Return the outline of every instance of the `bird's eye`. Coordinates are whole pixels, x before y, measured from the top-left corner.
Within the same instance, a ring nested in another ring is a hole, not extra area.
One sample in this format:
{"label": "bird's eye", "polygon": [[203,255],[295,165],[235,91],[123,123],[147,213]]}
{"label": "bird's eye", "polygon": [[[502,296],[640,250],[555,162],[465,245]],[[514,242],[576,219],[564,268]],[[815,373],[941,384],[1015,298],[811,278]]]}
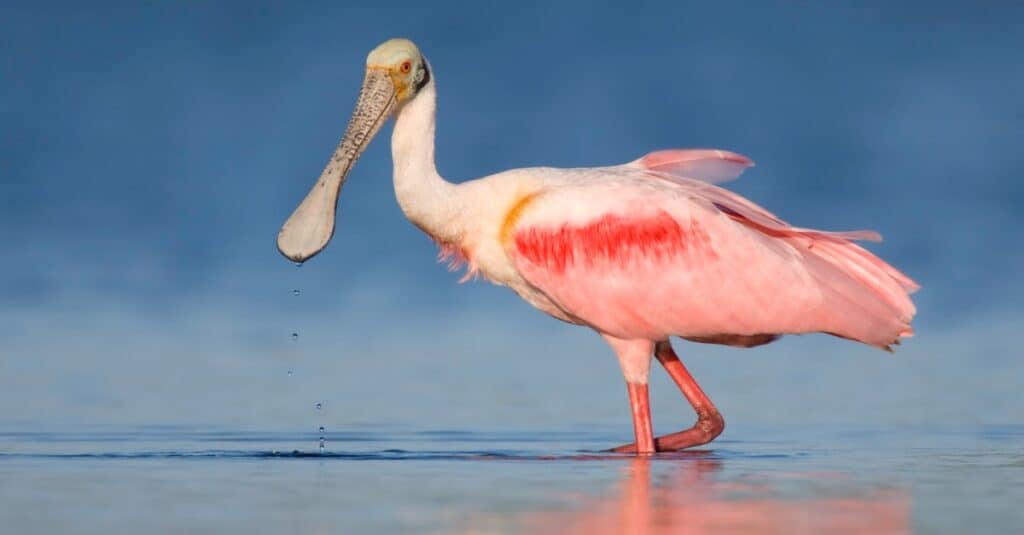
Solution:
{"label": "bird's eye", "polygon": [[407,61],[402,62],[399,68],[401,73],[406,74],[408,74],[411,70],[412,66],[411,61],[405,60]]}

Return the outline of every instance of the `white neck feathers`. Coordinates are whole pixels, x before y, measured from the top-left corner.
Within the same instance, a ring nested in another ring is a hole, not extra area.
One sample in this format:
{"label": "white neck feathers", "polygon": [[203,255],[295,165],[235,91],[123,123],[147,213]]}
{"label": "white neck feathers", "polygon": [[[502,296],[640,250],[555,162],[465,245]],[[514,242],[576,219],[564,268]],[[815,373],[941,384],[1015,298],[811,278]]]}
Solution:
{"label": "white neck feathers", "polygon": [[392,136],[392,154],[394,165],[394,185],[397,201],[407,218],[438,241],[450,243],[458,241],[455,220],[461,212],[455,185],[444,180],[437,172],[434,157],[436,98],[435,82],[432,76],[430,81],[409,101],[398,111]]}

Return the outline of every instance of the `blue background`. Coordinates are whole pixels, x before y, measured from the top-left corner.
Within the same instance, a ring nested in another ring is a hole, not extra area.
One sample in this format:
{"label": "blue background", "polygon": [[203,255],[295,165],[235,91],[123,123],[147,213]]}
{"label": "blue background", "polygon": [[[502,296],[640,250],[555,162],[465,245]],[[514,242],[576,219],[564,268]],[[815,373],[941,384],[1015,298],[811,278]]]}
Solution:
{"label": "blue background", "polygon": [[[1024,218],[1024,45],[1019,34],[1024,8],[1009,2],[943,7],[883,2],[581,3],[314,3],[101,3],[0,7],[0,278],[0,425],[38,427],[78,424],[207,424],[246,428],[305,429],[322,422],[331,429],[370,424],[433,428],[609,428],[631,433],[625,390],[613,355],[593,333],[546,318],[506,290],[478,282],[457,286],[428,239],[403,219],[392,196],[388,127],[363,156],[343,194],[338,233],[326,252],[298,270],[275,252],[275,233],[318,174],[342,132],[362,78],[365,54],[387,37],[406,36],[417,42],[434,67],[439,93],[437,167],[450,180],[459,181],[514,167],[613,165],[667,147],[716,147],[744,153],[759,164],[731,187],[797,225],[836,230],[876,228],[887,240],[870,248],[919,281],[917,335],[893,356],[828,336],[791,337],[752,351],[679,343],[679,353],[732,425],[792,422],[869,422],[899,424],[1020,423],[1024,408],[1019,336],[1024,328],[1021,231]],[[678,393],[657,370],[652,387],[656,426],[665,431],[692,418]]]}

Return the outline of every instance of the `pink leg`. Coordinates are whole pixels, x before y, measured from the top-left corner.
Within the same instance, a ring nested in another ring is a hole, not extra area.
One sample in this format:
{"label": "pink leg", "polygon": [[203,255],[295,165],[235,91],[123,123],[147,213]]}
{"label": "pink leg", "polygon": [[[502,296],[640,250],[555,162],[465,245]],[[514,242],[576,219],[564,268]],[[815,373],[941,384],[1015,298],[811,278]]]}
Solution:
{"label": "pink leg", "polygon": [[634,448],[633,452],[644,454],[648,454],[656,452],[649,403],[648,384],[628,382],[627,384],[632,415],[636,444],[640,446]]}
{"label": "pink leg", "polygon": [[[668,341],[658,342],[655,351],[656,357],[693,407],[698,417],[697,422],[689,429],[656,438],[654,442],[656,451],[673,451],[709,443],[724,430],[724,420],[713,404],[677,357]],[[626,453],[637,452],[636,443],[617,447],[612,451]]]}
{"label": "pink leg", "polygon": [[636,443],[630,451],[634,453],[650,454],[656,451],[653,434],[647,383],[651,358],[655,345],[654,341],[641,339],[630,340],[620,339],[602,333],[602,336],[615,352],[627,384]]}

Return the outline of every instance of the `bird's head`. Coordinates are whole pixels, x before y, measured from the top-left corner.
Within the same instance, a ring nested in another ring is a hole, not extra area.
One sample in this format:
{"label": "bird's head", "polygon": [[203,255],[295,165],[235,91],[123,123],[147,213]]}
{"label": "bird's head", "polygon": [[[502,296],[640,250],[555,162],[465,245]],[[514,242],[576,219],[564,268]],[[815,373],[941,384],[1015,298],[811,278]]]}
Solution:
{"label": "bird's head", "polygon": [[342,139],[314,187],[287,220],[278,235],[277,244],[281,253],[293,261],[303,262],[321,251],[333,236],[337,204],[341,188],[350,170],[366,147],[390,116],[405,103],[412,99],[431,80],[429,66],[416,45],[408,39],[390,39],[377,47],[368,54],[365,75],[356,106]]}
{"label": "bird's head", "polygon": [[395,94],[396,103],[400,104],[412,98],[429,80],[429,69],[425,60],[416,45],[411,40],[398,38],[386,41],[370,52],[367,57],[367,78],[374,76],[386,76],[390,81]]}

